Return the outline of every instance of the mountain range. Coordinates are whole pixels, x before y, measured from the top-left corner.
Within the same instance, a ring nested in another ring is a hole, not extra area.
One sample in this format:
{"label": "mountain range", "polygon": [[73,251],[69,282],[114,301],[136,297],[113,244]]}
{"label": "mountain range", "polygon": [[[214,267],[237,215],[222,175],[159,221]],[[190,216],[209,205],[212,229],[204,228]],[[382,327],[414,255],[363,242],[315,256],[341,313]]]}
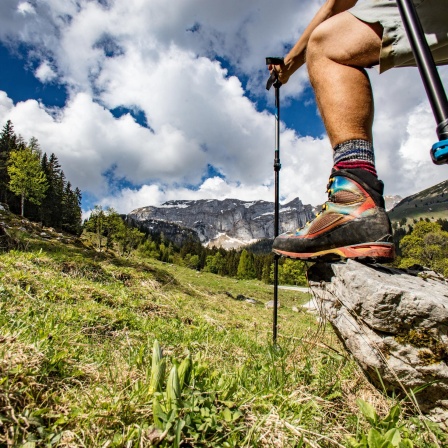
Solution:
{"label": "mountain range", "polygon": [[[262,239],[272,239],[274,235],[274,203],[261,200],[251,202],[233,199],[214,200],[176,200],[166,202],[160,206],[149,206],[135,209],[126,216],[127,222],[143,231],[156,235],[163,234],[166,239],[180,246],[187,240],[200,241],[203,245],[221,247],[227,249],[238,248]],[[448,180],[404,199],[398,196],[386,196],[386,208],[394,207],[388,212],[392,221],[399,221],[404,218],[427,217],[434,219],[443,218],[448,220]],[[305,205],[298,198],[280,206],[280,233],[301,227],[308,221],[313,219],[320,210],[320,206]]]}
{"label": "mountain range", "polygon": [[[158,207],[150,206],[137,209],[128,214],[126,218],[129,223],[149,233],[163,233],[165,237],[178,244],[187,238],[195,238],[194,233],[203,245],[222,247],[226,249],[237,248],[259,240],[274,237],[274,203],[261,200],[250,202],[233,199],[226,199],[222,200],[197,200],[191,201],[185,200],[169,201]],[[316,208],[310,205],[303,205],[298,197],[292,201],[280,206],[280,232],[282,232],[300,227],[315,217]]]}

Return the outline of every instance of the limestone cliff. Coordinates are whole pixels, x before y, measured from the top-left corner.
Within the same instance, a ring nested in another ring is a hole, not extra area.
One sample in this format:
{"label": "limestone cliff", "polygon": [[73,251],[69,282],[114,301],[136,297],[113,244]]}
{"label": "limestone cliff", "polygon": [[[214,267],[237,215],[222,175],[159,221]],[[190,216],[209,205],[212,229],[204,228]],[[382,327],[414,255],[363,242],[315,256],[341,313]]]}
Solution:
{"label": "limestone cliff", "polygon": [[[150,206],[137,209],[127,215],[127,219],[140,227],[148,230],[153,233],[160,232],[167,222],[174,224],[183,229],[191,229],[196,233],[203,244],[217,245],[227,248],[238,247],[263,238],[274,238],[274,203],[261,200],[250,202],[233,199],[224,200],[169,201],[158,207]],[[287,204],[280,206],[280,226],[281,232],[296,229],[315,216],[314,208],[310,205],[303,205],[301,200],[297,198]]]}

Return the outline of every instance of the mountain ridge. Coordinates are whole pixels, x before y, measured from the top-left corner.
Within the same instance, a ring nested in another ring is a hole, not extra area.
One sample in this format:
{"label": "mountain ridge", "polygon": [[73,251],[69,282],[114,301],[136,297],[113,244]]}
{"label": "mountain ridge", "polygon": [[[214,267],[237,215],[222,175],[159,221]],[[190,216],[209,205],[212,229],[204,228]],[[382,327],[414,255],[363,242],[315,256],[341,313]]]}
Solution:
{"label": "mountain ridge", "polygon": [[[200,241],[203,245],[211,247],[222,247],[226,249],[237,249],[263,239],[274,239],[274,202],[262,200],[248,201],[228,198],[226,199],[174,200],[168,201],[159,206],[149,206],[138,208],[130,212],[125,218],[127,222],[150,234],[163,234],[165,238],[180,246],[188,240]],[[387,208],[393,207],[388,213],[392,222],[402,221],[403,219],[428,218],[435,219],[448,217],[448,181],[445,181],[402,199],[400,196],[385,196]],[[280,205],[280,234],[303,226],[306,222],[314,218],[321,206],[304,205],[298,197],[287,203]]]}
{"label": "mountain ridge", "polygon": [[389,216],[392,222],[398,222],[406,219],[406,221],[414,219],[427,218],[431,220],[444,219],[448,219],[448,180],[446,180],[407,197],[403,199],[389,212]]}
{"label": "mountain ridge", "polygon": [[[244,201],[236,199],[202,199],[200,200],[176,200],[168,201],[160,206],[149,206],[136,209],[130,212],[126,217],[127,221],[150,233],[158,233],[169,222],[176,225],[181,229],[189,229],[195,232],[202,244],[221,247],[228,249],[241,247],[261,239],[274,238],[274,203],[262,200],[250,201]],[[316,213],[316,208],[310,205],[304,205],[298,197],[280,207],[280,232],[303,226],[308,220],[313,219]]]}

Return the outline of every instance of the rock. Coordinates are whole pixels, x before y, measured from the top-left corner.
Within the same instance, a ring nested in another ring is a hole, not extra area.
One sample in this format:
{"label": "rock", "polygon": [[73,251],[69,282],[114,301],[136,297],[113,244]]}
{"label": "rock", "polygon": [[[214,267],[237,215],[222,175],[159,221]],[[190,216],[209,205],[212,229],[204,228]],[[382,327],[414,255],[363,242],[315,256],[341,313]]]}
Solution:
{"label": "rock", "polygon": [[395,206],[401,202],[403,198],[401,196],[397,195],[392,195],[394,196],[384,196],[385,203],[386,207],[386,211],[388,211],[394,208]]}
{"label": "rock", "polygon": [[252,304],[258,304],[259,302],[253,298],[247,297],[241,294],[237,295],[237,297],[235,298],[227,293],[227,295],[228,295],[235,300],[239,301],[243,301]]}
{"label": "rock", "polygon": [[406,391],[422,389],[415,395],[422,412],[438,414],[435,418],[440,422],[448,419],[448,285],[446,281],[429,276],[410,275],[407,271],[389,268],[379,265],[365,265],[352,260],[346,262],[332,263],[317,263],[308,270],[308,278],[323,318],[328,319],[344,345],[357,361],[371,382],[383,391],[383,383],[387,390],[403,394],[403,386]]}
{"label": "rock", "polygon": [[306,303],[303,306],[302,304],[302,308],[305,308],[308,312],[315,313],[319,310],[318,309],[315,299],[312,299]]}
{"label": "rock", "polygon": [[[274,301],[272,300],[265,303],[265,308],[268,309],[273,309],[274,307]],[[277,304],[277,308],[280,308],[281,306],[280,301],[278,301]]]}

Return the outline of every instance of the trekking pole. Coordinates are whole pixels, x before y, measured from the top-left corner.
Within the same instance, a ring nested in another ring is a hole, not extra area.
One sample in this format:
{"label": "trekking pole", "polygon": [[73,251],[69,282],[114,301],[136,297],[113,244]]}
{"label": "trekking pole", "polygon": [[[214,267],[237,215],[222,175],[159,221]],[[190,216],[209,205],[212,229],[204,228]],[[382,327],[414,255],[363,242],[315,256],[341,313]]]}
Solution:
{"label": "trekking pole", "polygon": [[[279,173],[281,168],[280,157],[280,98],[279,91],[282,84],[278,79],[278,74],[274,71],[272,71],[266,85],[266,89],[269,90],[273,85],[275,90],[275,105],[276,109],[275,122],[275,151],[274,162],[275,184],[275,199],[274,222],[274,238],[279,235]],[[278,285],[279,255],[275,254],[274,257],[274,297],[273,320],[273,345],[276,346],[277,340],[277,324],[278,302]],[[283,64],[283,58],[273,57],[266,57],[266,65],[279,65]]]}
{"label": "trekking pole", "polygon": [[433,145],[430,152],[433,162],[439,165],[448,163],[448,100],[431,52],[425,37],[424,31],[412,0],[396,0],[402,19],[421,77],[437,123],[437,135],[440,141]]}

